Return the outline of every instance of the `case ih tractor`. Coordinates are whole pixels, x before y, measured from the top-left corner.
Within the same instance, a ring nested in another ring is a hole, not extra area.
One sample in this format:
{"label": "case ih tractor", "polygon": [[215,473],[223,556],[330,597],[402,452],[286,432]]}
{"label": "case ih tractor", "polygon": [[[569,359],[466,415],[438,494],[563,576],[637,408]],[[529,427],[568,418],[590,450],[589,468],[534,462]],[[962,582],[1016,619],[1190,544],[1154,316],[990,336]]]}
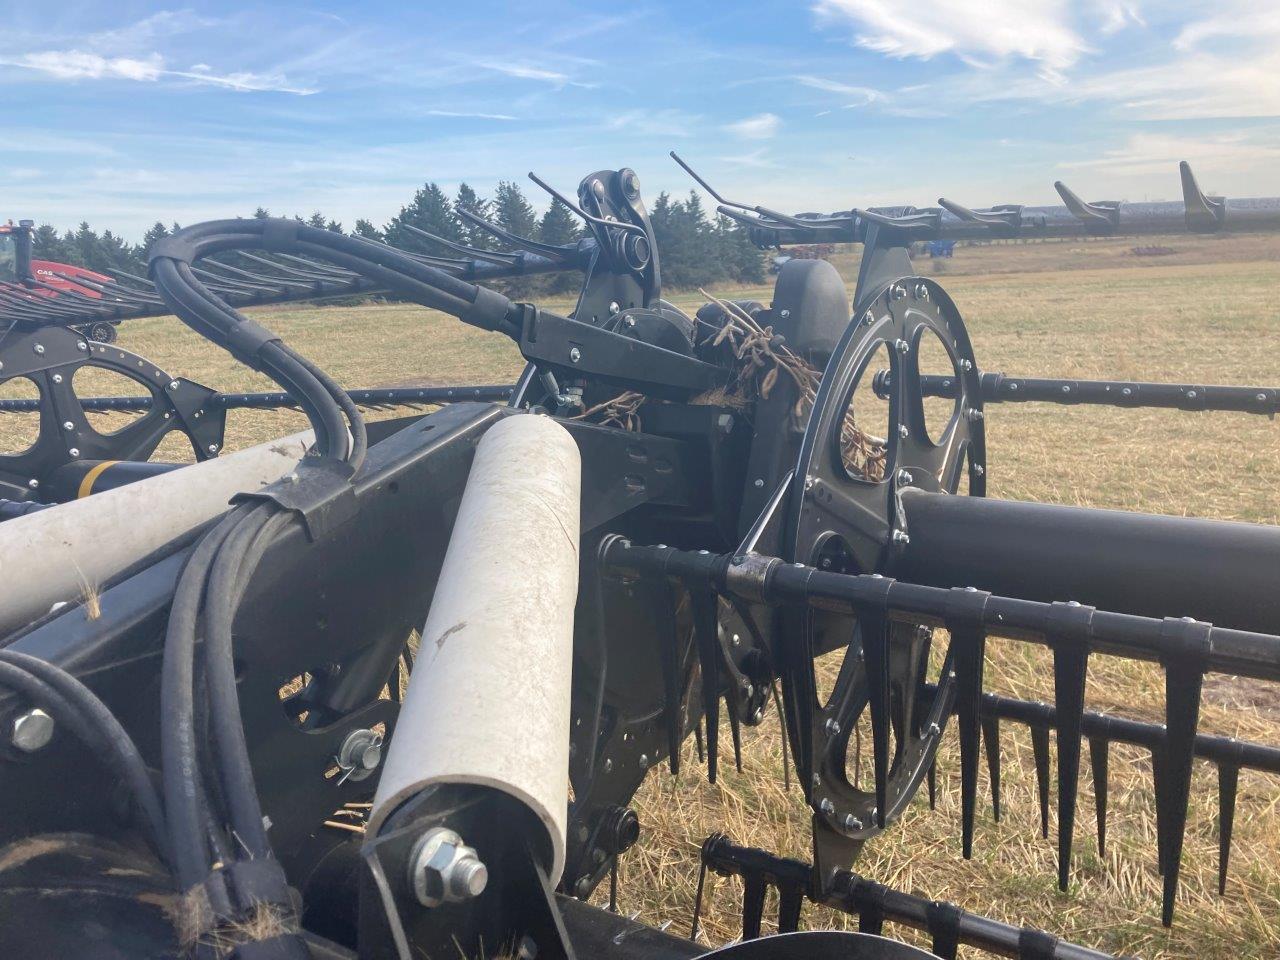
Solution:
{"label": "case ih tractor", "polygon": [[[82,307],[85,299],[101,301],[104,297],[99,285],[113,283],[113,278],[84,268],[60,262],[34,259],[32,255],[34,221],[21,219],[16,226],[11,219],[6,225],[0,225],[0,292],[6,299],[15,298],[20,300],[37,297],[66,302],[49,305],[55,309],[63,306]],[[73,325],[94,341],[110,343],[117,339],[116,320],[104,318]]]}

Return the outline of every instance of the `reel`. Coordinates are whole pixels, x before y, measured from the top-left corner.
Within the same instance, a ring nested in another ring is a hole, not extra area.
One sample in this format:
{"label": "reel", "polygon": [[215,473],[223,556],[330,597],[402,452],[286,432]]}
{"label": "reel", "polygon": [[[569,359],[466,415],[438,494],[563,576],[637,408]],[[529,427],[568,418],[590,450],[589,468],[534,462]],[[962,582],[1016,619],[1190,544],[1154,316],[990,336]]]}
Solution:
{"label": "reel", "polygon": [[[783,559],[833,573],[891,576],[909,536],[900,496],[908,488],[955,495],[967,468],[968,495],[983,496],[985,451],[979,376],[970,340],[958,309],[938,284],[918,276],[886,283],[848,327],[829,362],[807,426],[791,487]],[[954,699],[954,673],[946,651],[933,699],[921,699],[935,641],[930,627],[885,617],[884,611],[868,610],[856,617],[810,608],[786,612],[781,618],[782,649],[788,651],[785,684],[792,744],[806,797],[815,812],[815,845],[821,862],[848,865],[866,840],[882,832],[910,801],[930,767]],[[930,342],[943,347],[955,390],[945,422],[927,415],[920,356]],[[868,711],[871,716],[875,789],[864,790],[855,771],[859,722]],[[875,380],[888,403],[885,437],[866,433],[865,409],[852,410]],[[845,652],[829,696],[819,696],[818,658],[843,647]],[[874,369],[878,356],[887,362],[887,371]]]}

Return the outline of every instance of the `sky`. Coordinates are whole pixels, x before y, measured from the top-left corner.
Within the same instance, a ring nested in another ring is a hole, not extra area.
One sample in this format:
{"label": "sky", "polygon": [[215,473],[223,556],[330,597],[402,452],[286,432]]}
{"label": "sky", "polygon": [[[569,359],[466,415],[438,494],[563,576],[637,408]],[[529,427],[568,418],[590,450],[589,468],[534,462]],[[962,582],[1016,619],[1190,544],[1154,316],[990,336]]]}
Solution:
{"label": "sky", "polygon": [[1177,160],[1190,160],[1206,190],[1233,196],[1280,195],[1280,4],[1251,0],[800,0],[796,2],[578,2],[242,3],[187,5],[0,1],[0,218],[31,218],[67,229],[84,219],[136,241],[150,224],[250,214],[259,205],[281,214],[322,212],[351,226],[358,216],[385,224],[426,180],[452,191],[465,180],[487,195],[499,179],[518,180],[539,208],[547,199],[524,177],[531,169],[568,194],[592,170],[631,166],[651,203],[659,190],[684,193],[693,185],[666,155],[673,148],[729,198],[794,212],[889,204],[932,205],[940,195],[968,205],[1054,202],[1053,181],[1060,178],[1087,199],[1170,199],[1178,196]]}

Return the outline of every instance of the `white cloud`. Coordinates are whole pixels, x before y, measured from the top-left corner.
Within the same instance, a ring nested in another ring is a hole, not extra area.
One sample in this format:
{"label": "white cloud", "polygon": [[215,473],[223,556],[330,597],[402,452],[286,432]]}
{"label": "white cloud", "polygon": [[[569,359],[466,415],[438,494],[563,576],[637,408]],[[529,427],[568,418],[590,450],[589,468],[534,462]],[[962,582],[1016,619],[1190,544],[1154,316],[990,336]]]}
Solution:
{"label": "white cloud", "polygon": [[454,111],[432,109],[424,111],[427,115],[448,118],[460,118],[502,121],[514,121],[519,118],[511,115],[490,113]]}
{"label": "white cloud", "polygon": [[1280,161],[1280,142],[1255,139],[1243,133],[1200,137],[1150,133],[1131,134],[1121,146],[1105,151],[1101,157],[1085,160],[1064,162],[1058,165],[1063,169],[1095,170],[1117,175],[1129,175],[1147,178],[1156,174],[1169,181],[1175,172],[1176,163],[1184,159],[1214,176],[1242,173],[1261,168],[1274,168]]}
{"label": "white cloud", "polygon": [[849,84],[822,77],[810,75],[798,75],[793,78],[803,86],[822,91],[837,94],[854,99],[845,107],[864,106],[883,99],[883,94],[878,90],[863,86]]}
{"label": "white cloud", "polygon": [[702,123],[702,117],[685,111],[673,109],[654,109],[638,108],[609,116],[605,123],[605,127],[611,130],[643,135],[647,137],[683,137],[695,132]]}
{"label": "white cloud", "polygon": [[477,61],[474,65],[478,67],[496,72],[513,78],[545,81],[562,85],[569,82],[569,76],[563,73],[525,64],[484,61]]}
{"label": "white cloud", "polygon": [[740,139],[751,140],[770,139],[776,135],[781,125],[781,120],[777,115],[770,113],[763,113],[726,124],[721,128]]}
{"label": "white cloud", "polygon": [[948,52],[974,63],[1012,58],[1037,62],[1050,71],[1061,70],[1075,63],[1090,47],[1074,26],[1071,5],[1063,0],[921,0],[907,5],[897,0],[817,0],[813,9],[821,20],[853,26],[855,44],[897,58],[929,58]]}
{"label": "white cloud", "polygon": [[279,92],[297,95],[307,95],[318,92],[314,89],[293,84],[283,75],[241,71],[223,74],[215,73],[206,64],[198,64],[185,71],[168,69],[161,54],[153,53],[144,58],[110,57],[79,50],[30,52],[19,57],[0,58],[0,65],[15,67],[39,73],[50,79],[64,81],[109,80],[123,80],[149,83],[171,78],[243,92]]}

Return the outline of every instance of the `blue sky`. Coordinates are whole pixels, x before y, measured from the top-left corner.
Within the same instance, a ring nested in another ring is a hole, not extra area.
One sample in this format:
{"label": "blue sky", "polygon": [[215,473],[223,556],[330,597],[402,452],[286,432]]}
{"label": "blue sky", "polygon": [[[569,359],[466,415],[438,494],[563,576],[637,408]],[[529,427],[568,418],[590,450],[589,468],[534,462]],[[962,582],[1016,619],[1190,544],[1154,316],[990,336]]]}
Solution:
{"label": "blue sky", "polygon": [[54,3],[2,0],[0,43],[0,217],[29,217],[67,227],[84,218],[136,240],[155,219],[193,221],[250,212],[259,204],[279,213],[322,211],[349,225],[360,215],[384,223],[423,181],[436,180],[451,191],[464,179],[488,194],[498,179],[522,179],[531,168],[567,192],[590,170],[628,165],[637,169],[647,196],[691,185],[665,154],[674,147],[725,194],[786,210],[827,210],[886,203],[932,204],[940,194],[973,206],[999,202],[1049,202],[1058,177],[1091,199],[1153,199],[1177,196],[1176,160],[1189,158],[1207,189],[1239,196],[1280,194],[1280,5],[1252,0],[1086,0],[809,0],[786,2],[490,3],[236,4]]}

